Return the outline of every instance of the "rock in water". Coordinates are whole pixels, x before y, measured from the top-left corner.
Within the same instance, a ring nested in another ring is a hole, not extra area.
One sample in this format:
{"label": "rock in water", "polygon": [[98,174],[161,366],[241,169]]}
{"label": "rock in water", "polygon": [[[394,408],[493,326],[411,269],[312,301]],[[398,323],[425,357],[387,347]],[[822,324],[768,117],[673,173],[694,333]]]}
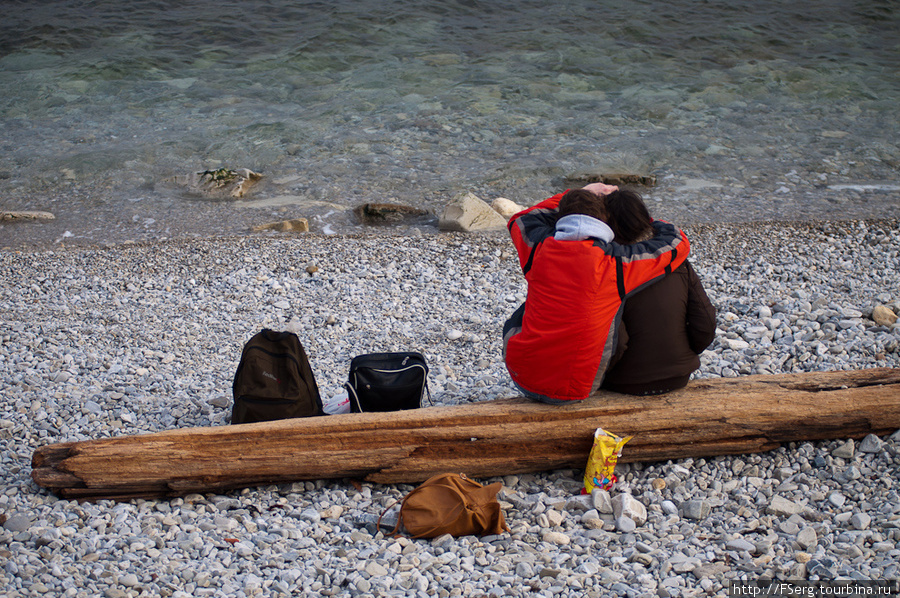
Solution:
{"label": "rock in water", "polygon": [[393,224],[418,220],[428,215],[428,211],[404,205],[388,203],[368,203],[355,207],[354,214],[361,223],[366,225],[385,224]]}
{"label": "rock in water", "polygon": [[307,218],[298,218],[288,220],[273,222],[255,226],[251,229],[255,232],[259,232],[268,230],[272,230],[280,232],[309,232],[309,224]]}
{"label": "rock in water", "polygon": [[2,211],[0,214],[0,222],[17,221],[55,220],[55,215],[49,212],[39,211]]}
{"label": "rock in water", "polygon": [[251,190],[264,176],[245,168],[234,170],[226,168],[221,168],[214,170],[209,170],[184,176],[175,177],[176,182],[187,187],[190,191],[212,199],[237,199],[245,197]]}

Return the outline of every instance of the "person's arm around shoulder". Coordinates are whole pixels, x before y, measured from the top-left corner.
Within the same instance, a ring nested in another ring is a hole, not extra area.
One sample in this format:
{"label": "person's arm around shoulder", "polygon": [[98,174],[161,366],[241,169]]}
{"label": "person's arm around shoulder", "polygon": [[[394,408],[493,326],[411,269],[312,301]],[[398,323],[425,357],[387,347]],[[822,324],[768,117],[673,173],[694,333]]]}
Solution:
{"label": "person's arm around shoulder", "polygon": [[704,351],[714,340],[716,327],[716,312],[707,295],[698,276],[688,260],[684,264],[688,273],[688,295],[686,319],[688,339],[691,349],[698,355]]}
{"label": "person's arm around shoulder", "polygon": [[519,258],[520,266],[524,269],[529,260],[534,249],[543,239],[553,234],[557,217],[559,203],[564,193],[559,193],[513,215],[508,222],[507,227]]}
{"label": "person's arm around shoulder", "polygon": [[628,264],[622,271],[618,281],[623,296],[652,280],[674,271],[686,260],[690,252],[690,244],[685,233],[673,225],[661,220],[653,220],[654,235],[651,239],[628,245],[623,245],[613,242],[606,246],[607,253],[624,263]]}
{"label": "person's arm around shoulder", "polygon": [[530,214],[533,216],[538,215],[536,213],[557,212],[559,203],[565,192],[554,195],[542,201],[515,214],[509,219],[507,227],[511,230],[514,223],[523,217]]}

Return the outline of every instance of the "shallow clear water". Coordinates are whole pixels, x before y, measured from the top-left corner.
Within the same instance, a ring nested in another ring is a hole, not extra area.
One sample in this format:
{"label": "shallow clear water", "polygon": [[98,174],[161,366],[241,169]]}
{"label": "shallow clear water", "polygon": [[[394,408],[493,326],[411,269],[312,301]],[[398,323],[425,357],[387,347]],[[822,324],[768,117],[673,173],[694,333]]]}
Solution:
{"label": "shallow clear water", "polygon": [[[27,243],[92,242],[244,232],[251,223],[306,215],[315,230],[345,232],[357,226],[348,208],[369,201],[399,202],[439,212],[446,201],[463,190],[529,204],[565,187],[568,178],[586,171],[628,168],[650,171],[658,177],[658,186],[643,190],[655,215],[683,222],[900,216],[900,15],[893,0],[854,2],[826,0],[810,4],[773,0],[745,3],[649,0],[633,2],[457,1],[453,2],[342,0],[327,2],[254,1],[130,2],[5,1],[0,42],[0,210],[49,210],[58,217],[53,222],[0,225],[0,247]],[[197,199],[171,180],[176,176],[223,166],[261,171],[265,182],[248,200],[219,202]]]}

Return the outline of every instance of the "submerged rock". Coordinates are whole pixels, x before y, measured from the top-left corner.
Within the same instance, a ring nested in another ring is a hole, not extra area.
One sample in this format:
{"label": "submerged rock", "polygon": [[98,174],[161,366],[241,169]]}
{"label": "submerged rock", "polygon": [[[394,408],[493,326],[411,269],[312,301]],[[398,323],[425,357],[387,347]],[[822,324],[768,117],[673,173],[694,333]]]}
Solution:
{"label": "submerged rock", "polygon": [[569,187],[581,187],[588,184],[599,182],[610,185],[636,185],[649,187],[657,185],[657,177],[651,173],[652,166],[644,157],[626,152],[603,157],[596,163],[584,166],[573,173],[565,177],[564,182]]}
{"label": "submerged rock", "polygon": [[565,182],[567,187],[582,187],[588,184],[599,182],[610,185],[636,185],[650,187],[655,186],[657,182],[657,176],[648,173],[617,171],[605,172],[587,173],[579,173],[566,177]]}
{"label": "submerged rock", "polygon": [[298,218],[293,219],[269,223],[255,226],[252,228],[253,232],[260,232],[268,230],[272,230],[280,232],[309,232],[309,227],[308,220],[305,218]]}
{"label": "submerged rock", "polygon": [[2,211],[0,214],[0,222],[19,221],[53,220],[55,219],[55,215],[49,212],[39,211]]}
{"label": "submerged rock", "polygon": [[192,192],[214,199],[237,199],[245,197],[251,190],[264,176],[245,168],[234,170],[226,168],[220,168],[215,170],[209,170],[184,176],[175,177],[175,182],[187,187]]}
{"label": "submerged rock", "polygon": [[354,213],[360,223],[368,225],[383,224],[395,224],[410,221],[420,220],[430,213],[426,210],[421,209],[399,204],[385,203],[367,203],[356,207]]}

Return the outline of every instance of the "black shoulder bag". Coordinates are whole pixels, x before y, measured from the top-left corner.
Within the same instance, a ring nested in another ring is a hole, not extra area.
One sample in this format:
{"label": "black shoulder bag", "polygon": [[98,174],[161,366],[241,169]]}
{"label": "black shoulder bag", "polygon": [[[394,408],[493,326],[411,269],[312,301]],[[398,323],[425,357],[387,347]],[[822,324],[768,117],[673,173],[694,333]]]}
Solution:
{"label": "black shoulder bag", "polygon": [[423,395],[427,392],[430,403],[431,399],[427,384],[428,369],[423,354],[416,352],[394,352],[392,353],[375,353],[356,356],[351,361],[348,383],[344,383],[349,395],[351,412],[383,412],[420,408]]}

